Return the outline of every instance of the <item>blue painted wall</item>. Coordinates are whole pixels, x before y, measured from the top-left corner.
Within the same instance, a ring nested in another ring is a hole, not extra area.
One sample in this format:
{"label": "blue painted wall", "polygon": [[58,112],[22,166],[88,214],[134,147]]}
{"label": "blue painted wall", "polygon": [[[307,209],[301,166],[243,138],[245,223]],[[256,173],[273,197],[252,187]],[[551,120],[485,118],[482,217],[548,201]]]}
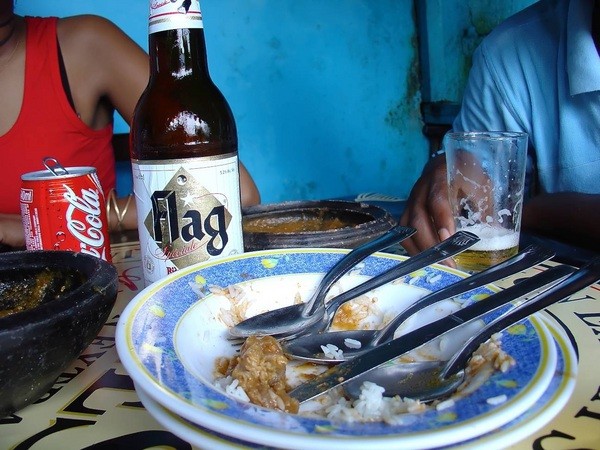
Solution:
{"label": "blue painted wall", "polygon": [[[464,80],[464,62],[446,58],[442,73],[430,64],[431,49],[448,43],[448,31],[472,26],[472,5],[483,0],[445,2],[440,0],[230,0],[202,0],[210,73],[229,101],[237,121],[241,157],[255,178],[265,203],[287,200],[331,198],[361,192],[376,192],[401,197],[407,196],[428,156],[428,142],[422,133],[423,119],[420,109],[423,92],[428,101],[436,101],[445,96],[444,89],[457,89]],[[85,13],[97,14],[110,18],[147,50],[147,22],[148,0],[16,0],[16,11],[21,14],[62,16]],[[429,28],[416,25],[426,16],[425,12],[443,19]],[[128,126],[117,118],[116,132],[127,132]],[[424,58],[423,73],[419,71],[419,49]],[[460,4],[460,8],[448,12],[448,4]],[[460,45],[460,40],[452,36],[453,45]],[[466,12],[457,19],[455,10]],[[500,17],[496,8],[489,12]]]}
{"label": "blue painted wall", "polygon": [[425,123],[442,124],[451,123],[458,110],[466,81],[471,65],[471,55],[484,37],[506,18],[535,2],[537,0],[416,0],[418,34],[420,50],[422,112]]}

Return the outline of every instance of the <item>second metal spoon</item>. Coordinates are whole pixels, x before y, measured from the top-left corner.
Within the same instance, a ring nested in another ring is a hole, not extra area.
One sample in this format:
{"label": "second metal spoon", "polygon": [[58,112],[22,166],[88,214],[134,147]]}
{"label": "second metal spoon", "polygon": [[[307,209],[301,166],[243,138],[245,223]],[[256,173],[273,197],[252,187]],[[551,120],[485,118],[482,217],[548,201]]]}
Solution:
{"label": "second metal spoon", "polygon": [[[553,257],[554,253],[548,249],[535,245],[530,245],[511,258],[487,269],[420,298],[399,314],[383,328],[378,330],[351,330],[306,334],[291,340],[285,340],[282,344],[283,348],[287,355],[294,358],[312,362],[329,363],[338,363],[354,357],[382,343],[392,339],[397,328],[411,316],[424,308],[440,301],[458,296],[479,287],[509,276],[533,266]],[[329,344],[333,345],[342,351],[333,355],[322,350]],[[359,348],[350,344],[359,342]]]}
{"label": "second metal spoon", "polygon": [[[271,335],[279,339],[290,339],[307,333],[320,331],[327,328],[330,318],[339,305],[408,273],[452,256],[475,244],[479,239],[476,235],[463,231],[459,231],[444,241],[400,263],[388,270],[341,294],[325,303],[323,294],[317,302],[296,304],[276,309],[248,318],[229,329],[230,336],[234,338],[244,338],[254,335]],[[342,261],[357,250],[355,249],[343,258]],[[365,257],[373,251],[363,256]]]}

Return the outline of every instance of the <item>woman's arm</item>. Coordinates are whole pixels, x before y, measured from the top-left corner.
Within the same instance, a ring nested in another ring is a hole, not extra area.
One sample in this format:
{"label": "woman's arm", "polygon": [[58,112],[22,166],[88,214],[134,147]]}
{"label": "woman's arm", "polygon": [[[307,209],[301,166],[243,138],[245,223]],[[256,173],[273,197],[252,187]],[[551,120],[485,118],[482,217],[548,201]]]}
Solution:
{"label": "woman's arm", "polygon": [[240,162],[240,176],[241,198],[241,202],[243,207],[247,207],[259,204],[261,200],[259,191],[254,181],[242,162]]}
{"label": "woman's arm", "polygon": [[[83,121],[93,128],[101,128],[106,125],[105,120],[112,121],[112,105],[127,122],[131,123],[135,107],[148,82],[149,74],[149,66],[148,57],[144,50],[111,21],[98,16],[83,15],[60,19],[58,29],[58,36],[62,51],[76,108]],[[111,113],[109,117],[103,117],[106,111]]]}

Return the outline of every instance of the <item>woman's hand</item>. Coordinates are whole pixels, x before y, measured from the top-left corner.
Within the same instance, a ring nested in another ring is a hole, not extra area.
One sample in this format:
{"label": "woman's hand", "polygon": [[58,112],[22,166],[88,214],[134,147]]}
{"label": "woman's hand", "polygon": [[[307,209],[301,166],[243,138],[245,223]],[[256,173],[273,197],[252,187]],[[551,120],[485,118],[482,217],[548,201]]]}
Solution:
{"label": "woman's hand", "polygon": [[12,214],[0,214],[0,245],[15,248],[21,248],[25,246],[25,240],[22,220],[20,215]]}

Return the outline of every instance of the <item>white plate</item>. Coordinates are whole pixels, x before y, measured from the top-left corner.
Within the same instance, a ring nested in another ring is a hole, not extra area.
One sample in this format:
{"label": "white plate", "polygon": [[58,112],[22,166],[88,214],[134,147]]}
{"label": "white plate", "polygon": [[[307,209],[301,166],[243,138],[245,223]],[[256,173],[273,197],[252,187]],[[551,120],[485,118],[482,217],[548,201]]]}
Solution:
{"label": "white plate", "polygon": [[[276,447],[341,449],[386,448],[405,446],[409,448],[427,448],[460,442],[480,436],[516,419],[528,410],[545,391],[555,374],[556,348],[546,328],[535,318],[522,322],[503,337],[503,348],[517,360],[517,366],[505,373],[496,373],[474,393],[457,401],[452,409],[405,415],[398,426],[379,423],[343,423],[288,414],[266,409],[234,399],[213,387],[212,374],[216,358],[232,354],[233,349],[226,339],[227,331],[221,310],[230,304],[226,297],[210,293],[207,287],[213,285],[224,287],[242,284],[248,298],[257,297],[255,308],[247,310],[250,314],[292,303],[297,292],[306,299],[320,275],[331,267],[345,251],[337,249],[290,249],[249,253],[187,268],[145,289],[130,302],[120,318],[117,329],[117,347],[121,360],[135,383],[163,407],[205,428],[230,436],[243,436],[247,441]],[[379,306],[394,305],[401,310],[409,302],[423,295],[424,290],[437,290],[465,275],[460,272],[439,266],[426,268],[378,290],[372,295]],[[398,255],[377,254],[365,260],[356,273],[347,276],[341,289],[345,289],[406,259]],[[424,318],[415,318],[409,329],[458,307],[456,302],[446,302],[444,312],[432,306]],[[506,394],[507,401],[498,405],[488,404],[486,399]],[[490,293],[489,289],[481,288],[471,297],[480,298]],[[202,300],[198,292],[207,294]]]}
{"label": "white plate", "polygon": [[[500,428],[484,436],[475,438],[473,441],[452,446],[457,450],[479,449],[486,445],[494,446],[492,448],[505,448],[525,438],[544,426],[560,412],[570,397],[574,389],[577,371],[577,357],[563,330],[548,320],[547,325],[556,342],[558,353],[557,365],[554,378],[544,393],[524,415]],[[136,392],[147,410],[160,424],[182,439],[195,446],[202,448],[210,448],[216,450],[231,450],[245,448],[266,448],[261,445],[242,440],[233,436],[218,435],[214,432],[181,417],[162,406],[136,385]]]}
{"label": "white plate", "polygon": [[456,450],[478,450],[492,444],[492,448],[507,448],[531,435],[551,421],[565,406],[575,388],[577,375],[577,355],[563,329],[545,315],[540,315],[541,319],[554,338],[558,353],[558,358],[553,379],[544,393],[533,406],[515,420],[508,423],[500,429],[487,435],[479,437],[471,442],[459,446]]}
{"label": "white plate", "polygon": [[265,449],[266,447],[233,437],[217,433],[187,420],[163,407],[141,388],[136,385],[135,387],[137,395],[148,412],[163,426],[177,436],[194,446],[205,449],[216,450],[233,450],[257,448]]}

